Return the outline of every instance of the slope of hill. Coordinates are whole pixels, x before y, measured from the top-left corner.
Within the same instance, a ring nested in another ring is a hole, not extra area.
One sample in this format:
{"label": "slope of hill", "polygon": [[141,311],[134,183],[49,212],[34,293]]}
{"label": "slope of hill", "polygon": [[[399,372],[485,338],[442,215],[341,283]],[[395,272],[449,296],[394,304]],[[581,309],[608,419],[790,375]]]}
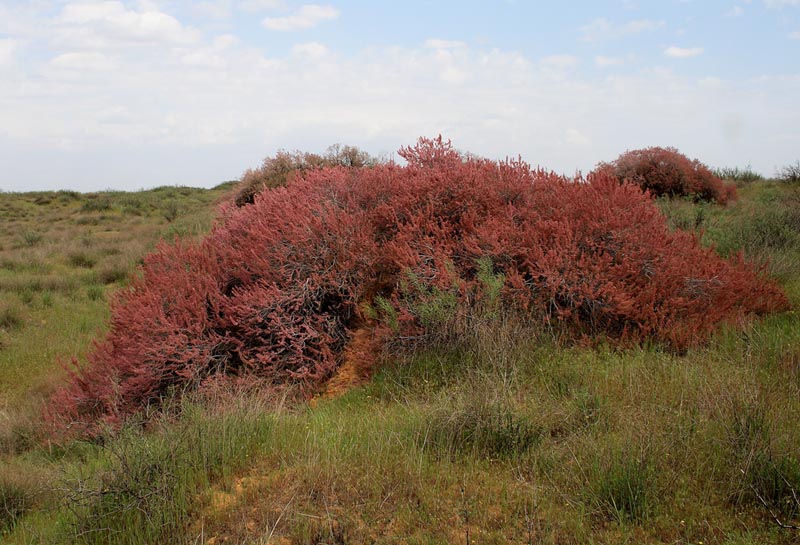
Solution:
{"label": "slope of hill", "polygon": [[[565,346],[553,331],[533,327],[502,313],[491,313],[457,333],[456,341],[385,354],[373,380],[340,396],[299,402],[290,389],[277,396],[258,383],[214,384],[167,407],[166,412],[108,435],[103,442],[51,443],[39,422],[39,405],[63,373],[56,361],[82,356],[106,320],[108,292],[123,286],[136,263],[158,238],[201,233],[208,228],[215,203],[229,188],[208,191],[179,188],[90,196],[67,193],[0,194],[0,456],[0,534],[8,543],[714,543],[727,544],[796,543],[797,531],[779,527],[800,520],[800,428],[800,317],[791,311],[716,334],[708,345],[678,357],[656,346],[630,349]],[[767,181],[739,185],[740,200],[726,207],[683,201],[660,202],[673,227],[696,230],[723,255],[739,250],[764,263],[786,290],[795,308],[800,302],[800,194],[797,186]]]}

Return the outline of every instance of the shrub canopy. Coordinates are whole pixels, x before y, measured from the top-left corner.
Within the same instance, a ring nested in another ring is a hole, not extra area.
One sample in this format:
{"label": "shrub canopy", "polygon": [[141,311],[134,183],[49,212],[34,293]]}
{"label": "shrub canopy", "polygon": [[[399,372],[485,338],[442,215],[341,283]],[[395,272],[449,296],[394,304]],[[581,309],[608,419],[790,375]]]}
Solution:
{"label": "shrub canopy", "polygon": [[385,164],[367,168],[329,167],[308,170],[284,186],[257,193],[251,206],[223,208],[218,224],[203,241],[162,244],[147,259],[130,287],[115,296],[109,334],[95,346],[85,367],[73,370],[70,381],[51,399],[50,420],[92,434],[103,424],[116,424],[143,407],[157,405],[166,394],[191,389],[213,376],[251,374],[277,383],[298,381],[310,389],[329,377],[339,365],[351,330],[364,322],[376,307],[383,337],[417,335],[436,322],[426,319],[431,310],[473,305],[490,291],[502,304],[543,322],[556,324],[577,339],[602,337],[624,344],[655,340],[679,350],[703,341],[718,324],[786,308],[788,303],[781,290],[739,257],[726,260],[700,245],[693,234],[669,230],[655,203],[635,185],[620,182],[604,170],[576,180],[534,169],[520,161],[497,162],[472,158],[464,159],[439,137],[399,151],[408,165]]}
{"label": "shrub canopy", "polygon": [[267,189],[283,186],[287,184],[290,180],[308,170],[336,166],[359,168],[378,164],[380,160],[354,146],[334,144],[327,149],[324,155],[306,152],[279,150],[275,156],[266,157],[259,168],[246,170],[241,179],[241,186],[235,197],[235,205],[242,206],[253,203],[256,194]]}
{"label": "shrub canopy", "polygon": [[596,172],[602,172],[615,177],[621,182],[626,181],[636,184],[656,196],[684,196],[706,201],[715,201],[723,205],[737,197],[734,185],[726,185],[705,165],[696,160],[691,160],[674,148],[651,147],[626,152],[610,163],[599,163]]}

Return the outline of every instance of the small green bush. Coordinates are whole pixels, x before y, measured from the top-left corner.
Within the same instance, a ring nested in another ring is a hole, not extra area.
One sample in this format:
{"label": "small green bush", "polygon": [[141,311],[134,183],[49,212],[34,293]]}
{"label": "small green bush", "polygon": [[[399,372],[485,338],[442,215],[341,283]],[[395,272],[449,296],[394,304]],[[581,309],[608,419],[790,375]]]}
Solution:
{"label": "small green bush", "polygon": [[36,231],[28,230],[23,232],[20,236],[20,240],[21,246],[25,246],[32,247],[38,245],[43,239],[43,235]]}
{"label": "small green bush", "polygon": [[29,306],[33,303],[35,296],[36,292],[29,287],[25,287],[19,294],[20,300],[24,305]]}
{"label": "small green bush", "polygon": [[256,169],[248,169],[241,178],[240,188],[235,197],[235,204],[240,207],[254,202],[255,195],[266,189],[274,188],[283,186],[296,177],[306,171],[326,167],[337,167],[358,168],[374,166],[380,163],[380,159],[374,157],[354,146],[334,144],[327,149],[324,155],[299,151],[289,152],[285,150],[279,150],[275,156],[265,158],[261,166]]}
{"label": "small green bush", "polygon": [[575,401],[575,411],[573,419],[574,425],[578,428],[589,428],[595,426],[601,422],[605,416],[605,401],[595,394],[584,392],[576,396]]}
{"label": "small green bush", "polygon": [[763,181],[764,177],[760,174],[752,170],[751,166],[749,164],[748,166],[740,169],[739,167],[727,167],[714,169],[714,173],[719,179],[728,180],[736,182],[749,183],[759,181]]}
{"label": "small green bush", "polygon": [[112,205],[112,201],[110,197],[104,195],[90,194],[86,195],[86,199],[81,206],[81,211],[86,212],[104,211],[110,209]]}
{"label": "small green bush", "polygon": [[162,216],[167,220],[170,224],[180,216],[182,212],[181,208],[176,200],[167,200],[163,205],[161,209]]}
{"label": "small green bush", "polygon": [[96,278],[98,282],[106,285],[122,281],[127,278],[128,268],[121,264],[113,264],[97,269],[97,273]]}
{"label": "small green bush", "polygon": [[87,287],[87,296],[90,300],[95,301],[102,300],[104,297],[104,289],[102,286],[93,284]]}
{"label": "small green bush", "polygon": [[599,515],[621,522],[641,522],[651,514],[657,497],[655,482],[655,468],[645,455],[635,455],[629,452],[621,450],[612,453],[611,458],[605,461],[597,460],[590,471],[589,496],[590,502]]}
{"label": "small green bush", "polygon": [[540,443],[544,435],[544,428],[527,417],[520,414],[507,404],[496,401],[486,401],[483,396],[475,395],[459,406],[436,411],[431,415],[427,429],[420,438],[424,448],[429,448],[435,453],[451,457],[469,455],[487,458],[513,458],[522,454]]}
{"label": "small green bush", "polygon": [[15,305],[3,302],[5,303],[0,303],[0,329],[11,330],[16,330],[21,328],[24,324],[24,319],[21,310]]}
{"label": "small green bush", "polygon": [[70,264],[75,267],[88,268],[90,269],[94,267],[97,262],[97,258],[93,255],[86,252],[74,252],[68,255],[68,260]]}
{"label": "small green bush", "polygon": [[75,224],[80,226],[93,225],[99,225],[99,219],[94,216],[79,216],[74,220]]}
{"label": "small green bush", "polygon": [[794,183],[800,183],[800,161],[797,161],[796,163],[785,166],[780,169],[777,174],[777,178],[783,182]]}
{"label": "small green bush", "polygon": [[787,520],[793,520],[800,516],[800,464],[797,458],[790,456],[773,457],[760,451],[753,459],[746,473],[747,483],[752,493],[751,500],[757,503],[766,503],[766,507],[774,513],[778,513]]}
{"label": "small green bush", "polygon": [[20,479],[13,478],[3,473],[0,477],[0,537],[5,532],[12,529],[18,520],[33,504],[31,491],[25,487]]}
{"label": "small green bush", "polygon": [[728,445],[735,457],[742,459],[748,458],[755,451],[761,448],[767,441],[769,434],[769,429],[766,412],[762,404],[754,402],[745,402],[734,400],[730,402],[725,425],[726,438]]}
{"label": "small green bush", "polygon": [[72,190],[60,190],[55,193],[59,201],[66,203],[81,199],[81,195],[79,192]]}

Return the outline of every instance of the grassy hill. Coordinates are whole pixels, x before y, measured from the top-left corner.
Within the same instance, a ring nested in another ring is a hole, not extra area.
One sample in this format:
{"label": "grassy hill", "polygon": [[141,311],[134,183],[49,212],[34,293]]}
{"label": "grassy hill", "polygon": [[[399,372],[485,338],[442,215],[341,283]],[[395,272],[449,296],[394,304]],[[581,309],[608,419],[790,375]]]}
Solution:
{"label": "grassy hill", "polygon": [[[738,544],[797,543],[800,533],[776,523],[800,525],[800,425],[800,316],[790,311],[738,329],[721,330],[708,345],[679,356],[655,346],[632,349],[566,346],[556,335],[497,312],[460,331],[456,341],[386,354],[372,380],[343,394],[303,401],[289,390],[276,395],[265,386],[247,382],[212,385],[171,405],[166,412],[112,434],[104,442],[52,443],[40,423],[40,403],[65,374],[58,362],[82,357],[106,323],[108,295],[123,285],[143,255],[160,239],[205,233],[220,199],[229,197],[229,185],[213,189],[161,188],[145,192],[84,195],[69,192],[0,194],[0,520],[0,541],[11,543],[624,543]],[[694,229],[723,255],[738,251],[763,263],[785,288],[795,309],[800,303],[800,187],[786,183],[758,181],[740,184],[738,201],[725,207],[678,200],[659,203],[675,228]]]}

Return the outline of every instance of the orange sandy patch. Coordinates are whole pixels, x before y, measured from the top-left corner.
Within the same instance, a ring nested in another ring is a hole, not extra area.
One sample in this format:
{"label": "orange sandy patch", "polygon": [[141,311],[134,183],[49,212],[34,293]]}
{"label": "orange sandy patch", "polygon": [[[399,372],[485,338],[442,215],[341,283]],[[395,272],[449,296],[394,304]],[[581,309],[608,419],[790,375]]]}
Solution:
{"label": "orange sandy patch", "polygon": [[376,335],[373,327],[365,326],[355,330],[350,342],[344,352],[344,360],[334,376],[325,384],[319,397],[324,398],[330,398],[339,396],[351,389],[368,381],[373,373],[380,347],[380,337]]}

